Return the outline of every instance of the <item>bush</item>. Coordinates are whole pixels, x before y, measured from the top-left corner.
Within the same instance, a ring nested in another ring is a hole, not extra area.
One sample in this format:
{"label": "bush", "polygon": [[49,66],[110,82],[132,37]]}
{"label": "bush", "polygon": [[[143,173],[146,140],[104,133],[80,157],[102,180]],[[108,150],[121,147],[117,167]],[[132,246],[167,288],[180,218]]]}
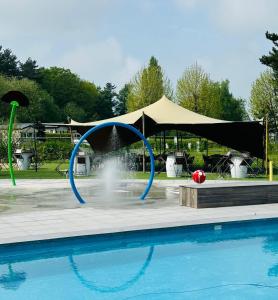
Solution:
{"label": "bush", "polygon": [[53,138],[68,137],[69,139],[71,138],[71,134],[69,133],[63,133],[65,132],[57,133],[48,133],[46,132],[45,134],[47,138]]}
{"label": "bush", "polygon": [[73,147],[71,143],[62,141],[45,141],[47,142],[37,144],[38,153],[40,158],[45,161],[45,160],[49,161],[54,160],[60,160],[69,159]]}

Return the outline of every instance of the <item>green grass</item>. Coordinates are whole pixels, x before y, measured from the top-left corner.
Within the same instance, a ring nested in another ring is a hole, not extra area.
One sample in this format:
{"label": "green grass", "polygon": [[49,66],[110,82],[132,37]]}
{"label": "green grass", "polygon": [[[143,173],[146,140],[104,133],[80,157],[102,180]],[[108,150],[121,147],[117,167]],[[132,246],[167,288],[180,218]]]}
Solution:
{"label": "green grass", "polygon": [[[59,163],[55,162],[49,162],[42,165],[38,170],[38,172],[32,169],[24,171],[15,170],[15,175],[16,179],[59,179],[66,178],[66,176],[61,176],[55,169]],[[155,175],[155,179],[162,180],[171,179],[175,180],[190,179],[190,175],[185,175],[181,177],[173,178],[168,178],[165,172]],[[218,173],[207,173],[207,180],[220,179],[230,180],[232,178],[229,176],[225,176],[225,178],[220,178]],[[144,173],[142,172],[134,172],[133,178],[138,179],[149,179],[149,172]],[[9,172],[6,168],[5,170],[1,169],[0,172],[0,179],[5,179],[10,178]],[[261,175],[255,178],[244,178],[244,180],[266,180],[266,176]],[[67,169],[69,164],[65,163],[59,168]],[[278,175],[274,175],[274,180],[278,180]],[[87,178],[85,177],[79,177],[82,178]]]}
{"label": "green grass", "polygon": [[[14,171],[16,180],[17,179],[57,179],[66,178],[65,176],[61,176],[55,169],[57,167],[58,163],[53,162],[49,163],[46,163],[41,166],[36,173],[34,169],[30,169],[25,171],[21,171],[17,170]],[[5,169],[0,170],[0,179],[9,178],[10,178],[9,171],[6,169]],[[66,164],[61,166],[61,169],[67,169],[68,165]]]}
{"label": "green grass", "polygon": [[[167,177],[166,173],[164,171],[163,173],[157,174],[155,175],[155,179],[160,180],[182,180],[182,179],[186,180],[191,179],[191,176],[187,175],[187,174],[180,177],[172,178]],[[215,173],[206,173],[206,179],[209,180],[217,180],[221,179],[226,180],[234,180],[236,179],[232,178],[228,175],[224,177],[220,177],[219,174]],[[139,179],[148,179],[149,177],[149,172],[144,173],[142,172],[136,172],[134,178]],[[265,180],[268,178],[264,175],[259,175],[261,176],[254,177],[250,177],[239,179],[236,180]],[[274,175],[274,180],[278,180],[278,175],[276,175],[275,177]]]}

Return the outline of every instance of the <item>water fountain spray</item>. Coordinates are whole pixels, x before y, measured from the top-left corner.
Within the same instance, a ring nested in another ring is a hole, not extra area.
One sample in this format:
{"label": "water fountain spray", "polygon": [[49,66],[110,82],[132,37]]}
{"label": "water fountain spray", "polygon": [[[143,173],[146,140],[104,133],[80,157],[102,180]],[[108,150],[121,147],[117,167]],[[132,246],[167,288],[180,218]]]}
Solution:
{"label": "water fountain spray", "polygon": [[69,178],[72,190],[79,202],[82,204],[86,203],[84,199],[81,196],[77,189],[75,184],[73,171],[74,167],[74,161],[76,154],[77,154],[81,144],[86,139],[93,133],[103,128],[116,126],[125,128],[131,131],[137,135],[144,143],[149,153],[151,166],[151,170],[149,180],[147,186],[145,190],[140,197],[141,200],[144,200],[148,193],[152,185],[153,180],[155,171],[155,168],[154,157],[152,149],[149,143],[142,133],[134,127],[130,125],[118,122],[107,122],[94,127],[89,130],[81,137],[79,141],[75,146],[72,152],[70,160],[69,171]]}

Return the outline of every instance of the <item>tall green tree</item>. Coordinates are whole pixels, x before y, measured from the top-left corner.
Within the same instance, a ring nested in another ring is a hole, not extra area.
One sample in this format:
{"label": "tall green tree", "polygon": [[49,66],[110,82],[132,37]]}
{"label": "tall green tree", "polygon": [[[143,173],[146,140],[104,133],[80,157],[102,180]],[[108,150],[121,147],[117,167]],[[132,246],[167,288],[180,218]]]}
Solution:
{"label": "tall green tree", "polygon": [[230,81],[226,80],[219,83],[218,84],[220,95],[220,103],[221,109],[219,117],[220,119],[232,121],[239,121],[248,120],[249,118],[248,114],[245,107],[245,100],[240,98],[235,98],[229,89],[229,82]]}
{"label": "tall green tree", "polygon": [[41,68],[40,70],[41,78],[40,83],[43,89],[44,89],[53,97],[55,102],[60,108],[64,108],[68,102],[75,102],[79,95],[81,81],[79,77],[68,69],[61,68],[57,67],[51,67],[49,68]]}
{"label": "tall green tree", "polygon": [[34,59],[33,61],[30,57],[23,63],[19,62],[19,68],[20,76],[24,78],[27,78],[31,80],[39,81],[40,77],[40,72],[36,61]]}
{"label": "tall green tree", "polygon": [[127,102],[129,94],[130,88],[130,84],[125,84],[123,88],[122,88],[114,99],[113,107],[114,113],[117,116],[122,115],[127,113]]}
{"label": "tall green tree", "polygon": [[12,53],[13,52],[9,49],[3,49],[3,48],[0,44],[0,74],[8,76],[18,76],[20,73],[20,71],[18,67],[18,61],[16,55]]}
{"label": "tall green tree", "polygon": [[[4,94],[10,90],[16,90],[20,91],[25,94],[29,99],[30,103],[27,108],[23,108],[19,107],[17,115],[17,121],[22,122],[33,122],[37,121],[48,122],[53,122],[57,121],[58,117],[58,107],[54,103],[53,98],[35,82],[27,79],[19,79],[11,77],[0,76],[0,97]],[[10,106],[0,101],[0,109],[1,113],[7,122],[8,118],[9,118]]]}
{"label": "tall green tree", "polygon": [[191,110],[195,112],[202,112],[200,107],[202,106],[202,102],[204,102],[202,95],[204,92],[204,90],[208,90],[208,87],[210,83],[209,75],[202,69],[203,68],[196,63],[195,64],[186,69],[181,77],[177,82],[176,95],[177,102],[182,106]]}
{"label": "tall green tree", "polygon": [[83,117],[79,121],[86,122],[96,120],[98,119],[98,112],[97,114],[98,106],[101,97],[99,89],[98,89],[94,83],[88,81],[82,80],[81,83],[81,89],[79,97],[77,101],[78,105],[83,109],[84,113]]}
{"label": "tall green tree", "polygon": [[68,102],[65,107],[64,110],[68,118],[69,116],[71,120],[72,119],[79,122],[84,122],[85,120],[86,114],[83,108],[78,105],[77,103],[73,102]]}
{"label": "tall green tree", "polygon": [[274,46],[272,48],[268,55],[263,55],[260,59],[261,63],[269,67],[273,70],[273,74],[276,81],[278,82],[278,35],[274,33],[270,33],[267,31],[265,35],[266,35],[266,38],[272,42]]}
{"label": "tall green tree", "polygon": [[103,89],[99,88],[99,91],[100,97],[98,100],[95,113],[98,120],[103,119],[109,118],[114,116],[113,109],[113,104],[114,100],[117,95],[116,90],[115,92],[116,86],[111,83],[107,82]]}
{"label": "tall green tree", "polygon": [[177,102],[182,106],[192,111],[211,117],[226,120],[234,120],[241,121],[248,118],[248,115],[245,109],[245,104],[244,100],[235,98],[229,90],[229,81],[227,80],[220,82],[215,82],[210,79],[209,75],[198,64],[194,64],[185,70],[182,76],[178,81],[176,94]]}
{"label": "tall green tree", "polygon": [[276,87],[276,81],[274,75],[272,71],[269,69],[260,74],[259,78],[255,80],[252,85],[250,100],[250,107],[251,115],[256,119],[261,119],[268,116],[270,125],[270,129],[277,131],[278,127],[278,98],[275,91]]}
{"label": "tall green tree", "polygon": [[[80,79],[79,76],[67,69],[55,67],[45,68],[40,69],[40,84],[54,99],[55,104],[60,108],[60,116],[59,121],[65,121],[68,116],[78,121],[82,122],[94,120],[104,117],[109,117],[113,114],[112,110],[111,97],[113,98],[113,90],[114,88],[112,84],[108,85],[103,89],[98,89],[93,83]],[[75,107],[77,111],[73,111]]]}
{"label": "tall green tree", "polygon": [[209,75],[204,71],[202,67],[195,63],[185,70],[183,74],[177,83],[176,94],[176,98],[178,103],[182,106],[190,110],[207,116],[214,117],[218,117],[220,113],[220,107],[219,88],[217,84],[210,80]]}
{"label": "tall green tree", "polygon": [[173,95],[172,89],[169,80],[165,76],[163,71],[156,58],[152,56],[150,59],[148,66],[144,68],[136,74],[130,84],[130,89],[128,97],[127,104],[128,111],[133,111],[141,108],[151,104],[158,100],[164,95],[171,99]]}

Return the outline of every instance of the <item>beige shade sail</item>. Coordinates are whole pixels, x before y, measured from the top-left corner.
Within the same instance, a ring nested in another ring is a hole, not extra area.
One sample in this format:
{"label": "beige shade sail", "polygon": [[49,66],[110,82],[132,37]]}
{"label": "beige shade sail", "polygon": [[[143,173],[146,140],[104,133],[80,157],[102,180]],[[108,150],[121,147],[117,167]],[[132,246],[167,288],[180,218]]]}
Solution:
{"label": "beige shade sail", "polygon": [[164,95],[160,100],[150,105],[143,108],[127,114],[116,117],[98,121],[93,122],[81,123],[71,120],[71,125],[86,126],[95,126],[101,124],[105,122],[119,122],[131,125],[133,125],[141,118],[143,113],[150,118],[157,124],[206,124],[225,123],[230,122],[207,117],[199,114],[186,109],[178,105],[171,101]]}
{"label": "beige shade sail", "polygon": [[[90,128],[106,122],[119,122],[132,125],[143,132],[143,121],[145,126],[145,136],[147,137],[165,130],[178,130],[190,132],[200,136],[205,137],[220,144],[231,148],[240,151],[248,152],[252,155],[257,157],[264,158],[264,126],[256,121],[245,122],[227,121],[212,118],[193,112],[182,107],[163,96],[160,100],[150,105],[138,110],[121,116],[93,122],[81,123],[71,120],[70,126],[77,129],[79,133],[83,134]],[[112,128],[105,128],[97,132],[92,136],[88,138],[88,141],[95,150],[104,151],[111,150],[110,142]],[[137,137],[126,128],[117,128],[119,140],[118,147],[125,146],[138,141]]]}

